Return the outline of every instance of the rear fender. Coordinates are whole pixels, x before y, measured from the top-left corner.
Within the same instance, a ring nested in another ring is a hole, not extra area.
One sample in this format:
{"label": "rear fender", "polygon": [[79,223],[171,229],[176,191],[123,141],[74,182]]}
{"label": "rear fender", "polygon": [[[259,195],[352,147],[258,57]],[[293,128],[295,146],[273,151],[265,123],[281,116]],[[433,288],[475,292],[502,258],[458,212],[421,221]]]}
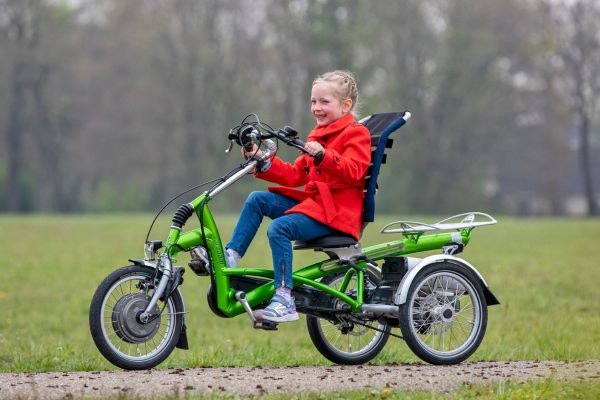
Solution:
{"label": "rear fender", "polygon": [[398,305],[402,305],[405,304],[411,284],[418,273],[423,269],[430,265],[445,262],[461,265],[472,271],[482,284],[485,297],[488,306],[493,305],[500,304],[498,300],[489,288],[485,280],[479,271],[472,265],[468,262],[460,258],[454,256],[442,254],[438,254],[429,256],[421,260],[411,268],[409,262],[409,270],[403,278],[395,294],[394,303]]}

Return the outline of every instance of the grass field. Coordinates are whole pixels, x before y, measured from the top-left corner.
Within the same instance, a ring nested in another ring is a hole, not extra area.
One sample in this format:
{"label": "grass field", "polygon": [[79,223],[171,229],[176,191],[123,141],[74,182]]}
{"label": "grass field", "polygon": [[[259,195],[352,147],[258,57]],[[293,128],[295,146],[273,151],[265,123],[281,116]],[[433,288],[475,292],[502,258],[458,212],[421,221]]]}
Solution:
{"label": "grass field", "polygon": [[[298,400],[361,400],[365,399],[380,400],[461,400],[469,399],[486,400],[519,400],[562,399],[597,400],[600,396],[600,381],[580,382],[558,382],[551,379],[541,381],[521,383],[509,382],[500,382],[488,385],[465,385],[457,390],[447,393],[441,393],[425,391],[396,391],[390,388],[386,388],[379,390],[374,389],[348,392],[322,393],[306,393],[294,395],[291,399]],[[234,396],[207,395],[196,398],[200,400],[209,400],[238,399]],[[267,395],[259,398],[263,400],[283,400],[290,399],[290,395]]]}
{"label": "grass field", "polygon": [[[89,303],[96,287],[107,274],[117,267],[128,264],[128,258],[141,258],[146,229],[151,219],[149,215],[73,216],[38,216],[0,216],[0,245],[2,254],[0,296],[0,372],[91,370],[113,368],[99,354],[90,337],[87,320]],[[597,287],[600,281],[600,219],[525,219],[501,218],[497,226],[478,228],[462,256],[477,267],[502,304],[490,308],[488,330],[482,345],[470,360],[580,360],[600,358],[600,313]],[[160,367],[232,366],[237,365],[325,365],[330,364],[314,348],[304,327],[304,321],[281,326],[278,332],[254,331],[245,315],[229,320],[211,314],[206,304],[206,278],[199,278],[189,271],[182,289],[188,311],[189,351],[176,350]],[[400,340],[390,339],[388,345],[373,363],[405,363],[419,361]],[[250,266],[271,265],[266,237],[260,232],[244,262]],[[363,245],[393,239],[387,235],[381,238],[376,230],[395,217],[381,217],[367,229]],[[318,259],[319,253],[306,251],[296,253],[297,266]],[[220,219],[224,239],[228,239],[234,220],[234,216],[224,216]],[[169,221],[160,218],[153,238],[162,239]],[[180,264],[185,265],[188,258],[181,257]]]}

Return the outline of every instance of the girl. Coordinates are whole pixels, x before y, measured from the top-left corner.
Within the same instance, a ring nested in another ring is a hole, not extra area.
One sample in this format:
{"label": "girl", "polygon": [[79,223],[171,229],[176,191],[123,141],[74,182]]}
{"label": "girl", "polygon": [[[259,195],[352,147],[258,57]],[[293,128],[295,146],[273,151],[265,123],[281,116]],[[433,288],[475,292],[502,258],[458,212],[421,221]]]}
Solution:
{"label": "girl", "polygon": [[[339,232],[351,235],[358,240],[360,235],[364,179],[370,161],[370,135],[367,129],[356,121],[352,112],[357,103],[358,93],[356,80],[350,72],[337,70],[322,75],[314,80],[311,93],[311,112],[317,124],[307,137],[305,148],[311,156],[304,154],[298,157],[293,164],[285,162],[278,157],[273,158],[267,168],[255,173],[255,177],[282,185],[268,188],[268,192],[252,192],[245,203],[231,240],[225,247],[228,267],[235,267],[248,248],[264,216],[272,219],[267,231],[273,258],[275,294],[267,308],[256,312],[257,319],[279,322],[296,321],[298,317],[291,291],[293,287],[292,276],[292,240],[309,240]],[[254,155],[254,150],[242,153],[246,156]],[[322,158],[312,158],[322,151]],[[304,189],[295,189],[303,185]]]}

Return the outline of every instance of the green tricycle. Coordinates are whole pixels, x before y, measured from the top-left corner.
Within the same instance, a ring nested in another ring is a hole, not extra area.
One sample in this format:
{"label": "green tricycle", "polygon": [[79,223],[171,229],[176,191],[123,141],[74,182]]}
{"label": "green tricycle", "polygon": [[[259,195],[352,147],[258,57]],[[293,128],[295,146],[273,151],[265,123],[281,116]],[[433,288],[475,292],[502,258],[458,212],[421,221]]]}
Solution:
{"label": "green tricycle", "polygon": [[[464,361],[478,348],[485,334],[487,323],[487,306],[499,303],[482,276],[473,265],[457,256],[468,243],[475,227],[497,223],[494,218],[485,213],[471,212],[450,217],[432,224],[408,221],[397,221],[386,225],[380,233],[402,235],[397,239],[365,247],[349,235],[335,235],[294,243],[294,250],[310,249],[324,253],[323,260],[294,270],[293,276],[293,295],[298,312],[305,314],[308,333],[317,350],[326,358],[337,364],[363,364],[377,356],[391,336],[402,338],[417,356],[430,364],[455,364]],[[207,298],[210,309],[218,316],[228,319],[245,313],[254,329],[277,330],[277,323],[257,319],[253,310],[266,306],[274,293],[272,268],[227,267],[222,242],[215,219],[209,208],[210,201],[275,155],[280,142],[303,151],[304,145],[293,128],[273,129],[252,113],[228,133],[232,144],[261,150],[224,176],[210,182],[212,187],[190,202],[179,207],[175,213],[165,242],[146,238],[144,259],[131,259],[131,265],[117,269],[101,282],[91,301],[89,320],[92,337],[100,353],[115,366],[131,370],[152,368],[164,361],[175,348],[187,349],[186,310],[179,286],[183,283],[184,267],[175,265],[179,252],[190,252],[189,267],[196,275],[210,278]],[[379,171],[393,142],[389,136],[409,120],[410,112],[373,114],[361,121],[372,134],[372,161],[366,177],[363,212],[364,225],[374,220],[375,198]],[[193,214],[199,221],[199,228],[183,232],[183,226]],[[413,254],[438,249],[442,251],[422,258],[408,257]],[[401,335],[391,332],[395,327],[400,327]]]}

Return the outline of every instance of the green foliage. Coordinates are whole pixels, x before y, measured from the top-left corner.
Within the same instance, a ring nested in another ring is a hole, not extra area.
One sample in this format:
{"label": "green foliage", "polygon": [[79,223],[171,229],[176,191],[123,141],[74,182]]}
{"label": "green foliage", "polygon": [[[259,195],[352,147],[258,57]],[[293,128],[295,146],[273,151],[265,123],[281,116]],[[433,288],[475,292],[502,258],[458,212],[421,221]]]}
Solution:
{"label": "green foliage", "polygon": [[[389,212],[445,212],[472,204],[481,209],[494,196],[494,208],[516,213],[518,201],[530,208],[542,203],[544,213],[561,213],[572,190],[577,154],[568,148],[567,137],[574,113],[566,112],[570,104],[580,104],[568,97],[569,72],[557,70],[564,62],[559,62],[558,41],[570,28],[544,23],[545,14],[538,6],[541,1],[417,0],[328,0],[237,2],[178,0],[148,1],[93,0],[82,2],[40,0],[1,2],[0,27],[0,92],[7,94],[0,99],[0,164],[14,180],[0,179],[0,209],[12,212],[126,211],[149,210],[168,200],[170,194],[222,174],[226,132],[248,113],[255,112],[275,127],[292,124],[303,138],[315,124],[307,105],[311,82],[317,74],[336,68],[351,69],[359,78],[361,114],[410,109],[414,119],[399,134],[379,186],[395,192],[381,201],[380,209]],[[587,1],[589,24],[579,24],[592,38],[597,30],[596,2]],[[599,77],[593,67],[589,80]],[[135,202],[130,193],[147,200]],[[598,120],[589,120],[591,133]],[[597,54],[597,40],[589,50]],[[229,163],[239,163],[236,153]],[[7,192],[15,197],[6,202]]]}

